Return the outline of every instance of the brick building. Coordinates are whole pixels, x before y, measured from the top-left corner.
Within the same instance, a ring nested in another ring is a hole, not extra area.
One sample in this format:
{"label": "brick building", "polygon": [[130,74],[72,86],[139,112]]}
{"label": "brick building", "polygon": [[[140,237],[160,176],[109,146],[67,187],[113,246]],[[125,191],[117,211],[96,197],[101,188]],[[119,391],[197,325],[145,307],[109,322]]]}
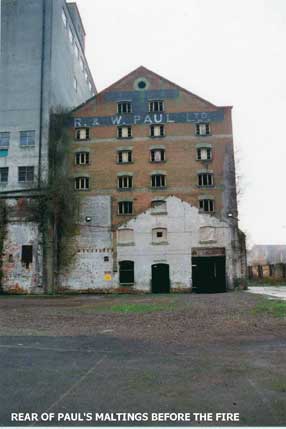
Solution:
{"label": "brick building", "polygon": [[[97,263],[98,288],[103,290],[123,287],[125,291],[134,289],[148,291],[188,290],[192,287],[202,290],[208,285],[215,290],[231,289],[245,277],[246,267],[244,237],[237,226],[237,208],[231,113],[231,106],[218,107],[141,66],[73,111],[73,122],[70,129],[72,141],[70,169],[76,191],[95,202],[99,196],[110,197],[111,210],[109,243],[102,248],[98,248],[96,237],[86,248],[86,242],[78,235],[78,255],[76,263],[65,275],[64,288],[77,288],[73,278],[82,278],[81,289],[89,289],[88,283],[83,280],[87,269],[86,258],[92,263],[92,254],[102,253],[102,258]],[[101,225],[95,210],[102,210],[94,203],[94,209],[82,214],[80,227],[91,234]],[[177,244],[177,239],[185,242],[183,251]],[[142,232],[148,235],[147,241],[139,239]],[[102,218],[106,218],[106,212],[102,212]],[[111,247],[111,253],[105,251]]]}

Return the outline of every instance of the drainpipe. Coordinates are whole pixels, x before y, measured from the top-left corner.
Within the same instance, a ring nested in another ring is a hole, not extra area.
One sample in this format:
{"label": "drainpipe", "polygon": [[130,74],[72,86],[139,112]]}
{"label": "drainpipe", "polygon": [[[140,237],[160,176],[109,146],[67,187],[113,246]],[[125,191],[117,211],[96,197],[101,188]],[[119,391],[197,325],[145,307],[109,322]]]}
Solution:
{"label": "drainpipe", "polygon": [[43,120],[43,110],[44,76],[44,65],[45,47],[45,43],[46,21],[46,1],[42,0],[42,32],[41,53],[41,57],[40,80],[40,101],[39,124],[39,145],[38,168],[38,188],[42,187],[41,186],[42,166],[42,142]]}

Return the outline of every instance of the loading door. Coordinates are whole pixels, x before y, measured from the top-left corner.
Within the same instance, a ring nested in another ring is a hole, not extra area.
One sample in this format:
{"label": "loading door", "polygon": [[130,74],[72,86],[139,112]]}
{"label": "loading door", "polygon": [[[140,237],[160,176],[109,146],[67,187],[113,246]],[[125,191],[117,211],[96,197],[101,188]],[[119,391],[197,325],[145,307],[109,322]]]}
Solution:
{"label": "loading door", "polygon": [[225,262],[225,256],[218,256],[216,257],[192,257],[192,274],[193,290],[196,292],[201,293],[226,292]]}
{"label": "loading door", "polygon": [[152,265],[152,293],[169,293],[170,291],[169,265],[167,264],[154,264],[156,265]]}

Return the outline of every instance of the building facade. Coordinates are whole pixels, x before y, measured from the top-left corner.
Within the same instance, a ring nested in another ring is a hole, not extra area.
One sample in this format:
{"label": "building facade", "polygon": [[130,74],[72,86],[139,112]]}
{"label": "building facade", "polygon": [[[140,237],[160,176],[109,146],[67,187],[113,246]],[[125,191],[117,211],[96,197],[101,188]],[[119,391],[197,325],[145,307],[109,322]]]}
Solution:
{"label": "building facade", "polygon": [[50,117],[50,112],[71,109],[95,95],[96,89],[85,55],[85,32],[76,3],[68,3],[64,0],[1,0],[0,81],[0,201],[6,204],[8,213],[1,247],[5,249],[2,261],[3,277],[1,287],[3,291],[17,290],[28,291],[43,291],[43,254],[41,232],[27,211],[28,207],[33,207],[33,200],[39,196],[47,181],[48,171],[48,148]]}
{"label": "building facade", "polygon": [[[112,237],[106,247],[113,249],[109,256],[103,252],[101,262],[97,261],[99,284],[94,289],[104,290],[143,291],[161,292],[165,291],[214,290],[232,289],[244,280],[246,273],[246,262],[244,236],[238,229],[235,175],[231,113],[231,106],[218,107],[143,67],[140,67],[73,111],[69,132],[71,140],[70,173],[73,179],[75,192],[81,194],[83,198],[109,197],[111,206],[111,225]],[[65,289],[78,288],[72,278],[81,265],[82,254],[90,253],[88,258],[92,267],[92,254],[98,255],[96,240],[88,251],[85,240],[80,235],[77,239],[78,257],[76,265],[65,273]],[[95,211],[81,215],[86,228],[91,230]],[[81,289],[88,289],[89,279],[85,284],[85,277],[82,271]]]}

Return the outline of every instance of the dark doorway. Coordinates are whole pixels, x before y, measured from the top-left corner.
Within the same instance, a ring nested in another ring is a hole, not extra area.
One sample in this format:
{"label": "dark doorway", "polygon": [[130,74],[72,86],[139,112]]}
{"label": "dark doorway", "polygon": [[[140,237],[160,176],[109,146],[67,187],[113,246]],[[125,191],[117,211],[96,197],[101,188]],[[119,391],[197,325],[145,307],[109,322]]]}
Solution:
{"label": "dark doorway", "polygon": [[170,291],[169,265],[167,264],[155,264],[153,265],[152,266],[152,293],[169,293]]}
{"label": "dark doorway", "polygon": [[120,284],[133,284],[134,282],[134,262],[132,261],[123,261],[119,262],[119,278]]}
{"label": "dark doorway", "polygon": [[225,264],[225,256],[215,256],[213,257],[192,257],[192,274],[193,288],[194,292],[201,293],[226,292]]}

